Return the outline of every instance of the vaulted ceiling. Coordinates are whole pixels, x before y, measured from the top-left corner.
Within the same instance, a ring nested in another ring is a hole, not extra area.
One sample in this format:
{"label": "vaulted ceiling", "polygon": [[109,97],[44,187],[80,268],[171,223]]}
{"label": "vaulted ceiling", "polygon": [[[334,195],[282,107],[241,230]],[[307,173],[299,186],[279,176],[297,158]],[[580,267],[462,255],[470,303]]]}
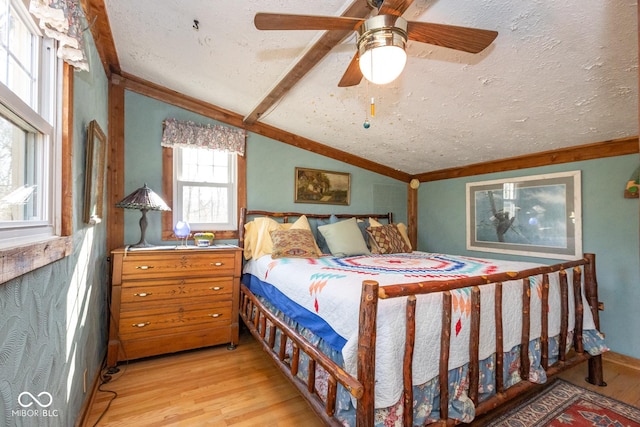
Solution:
{"label": "vaulted ceiling", "polygon": [[[294,30],[286,31],[260,31],[253,26],[256,12],[275,12],[334,16],[345,15],[363,17],[371,13],[365,1],[241,0],[211,2],[207,0],[103,0],[91,0],[97,19],[111,30],[118,70],[239,114],[249,124],[257,121],[410,174],[421,173],[538,152],[638,135],[638,59],[637,4],[635,0],[564,1],[514,0],[414,0],[402,16],[408,20],[496,30],[499,36],[488,48],[476,55],[409,40],[407,66],[398,80],[380,87],[363,81],[357,86],[342,88],[337,85],[356,51],[356,32]],[[375,117],[370,117],[370,98],[375,98]],[[362,125],[367,117],[372,126],[367,129]]]}

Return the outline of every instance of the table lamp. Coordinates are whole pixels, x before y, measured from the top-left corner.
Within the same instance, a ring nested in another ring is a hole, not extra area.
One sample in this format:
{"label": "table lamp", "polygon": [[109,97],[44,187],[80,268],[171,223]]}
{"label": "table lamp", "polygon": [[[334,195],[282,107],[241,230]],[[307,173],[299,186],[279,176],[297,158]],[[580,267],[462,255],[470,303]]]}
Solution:
{"label": "table lamp", "polygon": [[140,241],[130,247],[137,248],[155,246],[146,242],[145,236],[147,225],[146,213],[148,210],[163,211],[170,211],[171,209],[162,199],[162,198],[152,191],[145,182],[143,187],[139,188],[116,204],[116,207],[130,209],[138,209],[142,211],[142,216],[139,222],[141,233]]}

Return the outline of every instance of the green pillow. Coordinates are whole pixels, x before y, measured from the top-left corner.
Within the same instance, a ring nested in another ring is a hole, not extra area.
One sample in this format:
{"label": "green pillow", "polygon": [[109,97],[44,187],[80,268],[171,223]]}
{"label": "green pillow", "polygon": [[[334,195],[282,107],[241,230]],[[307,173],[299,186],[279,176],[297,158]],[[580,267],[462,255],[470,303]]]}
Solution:
{"label": "green pillow", "polygon": [[325,239],[330,250],[333,256],[342,257],[356,255],[371,254],[368,248],[355,218],[350,219],[331,224],[319,226],[318,229]]}

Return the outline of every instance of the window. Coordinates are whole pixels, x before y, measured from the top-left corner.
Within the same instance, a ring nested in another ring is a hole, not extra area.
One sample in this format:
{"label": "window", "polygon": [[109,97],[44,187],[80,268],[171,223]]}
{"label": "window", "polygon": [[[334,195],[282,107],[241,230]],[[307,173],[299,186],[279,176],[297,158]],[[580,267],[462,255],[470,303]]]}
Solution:
{"label": "window", "polygon": [[163,193],[172,199],[172,211],[162,213],[162,240],[175,240],[173,229],[178,220],[187,221],[192,231],[214,231],[217,239],[233,239],[238,237],[237,222],[239,207],[246,205],[246,161],[244,157],[246,136],[246,131],[237,127],[210,123],[196,123],[192,121],[179,121],[174,118],[168,118],[163,121],[163,134],[161,143],[163,151]]}
{"label": "window", "polygon": [[174,224],[179,220],[187,221],[190,225],[192,231],[202,231],[231,230],[237,227],[237,154],[226,151],[200,148],[174,147],[174,165],[173,220]]}
{"label": "window", "polygon": [[56,213],[59,209],[54,184],[59,171],[55,163],[60,144],[55,129],[57,105],[56,89],[61,83],[58,62],[55,53],[55,42],[42,36],[21,0],[0,0],[0,247],[7,247],[56,235]]}

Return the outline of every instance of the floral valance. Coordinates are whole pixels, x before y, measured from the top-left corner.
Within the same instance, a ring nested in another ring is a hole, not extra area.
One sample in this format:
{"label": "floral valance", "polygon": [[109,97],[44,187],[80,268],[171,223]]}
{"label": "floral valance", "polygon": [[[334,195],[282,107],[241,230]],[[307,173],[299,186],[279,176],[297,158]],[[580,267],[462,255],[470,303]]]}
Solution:
{"label": "floral valance", "polygon": [[80,5],[79,0],[30,0],[29,12],[39,19],[39,24],[47,37],[55,39],[59,41],[59,45],[57,53],[58,57],[78,69],[86,71],[90,71],[87,58],[84,49],[83,31],[84,13]]}
{"label": "floral valance", "polygon": [[234,152],[244,156],[246,134],[245,130],[222,125],[198,124],[191,121],[181,121],[171,118],[164,121],[164,130],[161,145],[165,147],[172,147],[176,146],[187,147],[196,147]]}

